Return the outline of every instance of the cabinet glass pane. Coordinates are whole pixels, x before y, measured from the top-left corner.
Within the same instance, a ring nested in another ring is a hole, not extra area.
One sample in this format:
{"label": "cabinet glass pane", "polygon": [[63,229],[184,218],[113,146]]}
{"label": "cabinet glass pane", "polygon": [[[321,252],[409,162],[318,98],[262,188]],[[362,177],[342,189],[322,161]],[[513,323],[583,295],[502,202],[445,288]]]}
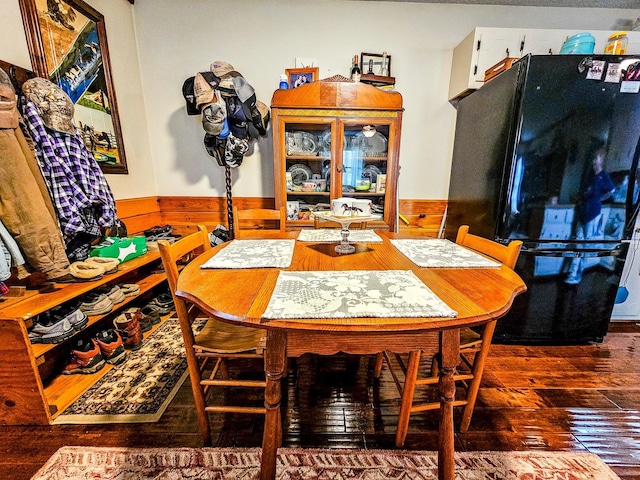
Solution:
{"label": "cabinet glass pane", "polygon": [[331,125],[324,123],[290,123],[285,126],[286,189],[288,220],[309,220],[309,207],[329,203],[330,193],[331,145]]}
{"label": "cabinet glass pane", "polygon": [[344,140],[342,184],[342,195],[347,196],[367,197],[371,200],[377,213],[382,213],[384,209],[385,179],[387,166],[389,126],[385,125],[367,124],[368,125],[345,126]]}

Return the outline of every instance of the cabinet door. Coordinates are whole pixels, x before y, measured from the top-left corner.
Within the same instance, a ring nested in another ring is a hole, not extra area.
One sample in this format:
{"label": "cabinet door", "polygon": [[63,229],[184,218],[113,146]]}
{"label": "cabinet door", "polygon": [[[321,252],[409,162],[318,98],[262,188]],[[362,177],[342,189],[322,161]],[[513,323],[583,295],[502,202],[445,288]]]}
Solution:
{"label": "cabinet door", "polygon": [[337,170],[342,174],[338,192],[344,197],[354,197],[367,199],[372,202],[374,213],[384,214],[385,206],[389,152],[390,124],[378,121],[358,120],[360,121],[346,122],[341,125],[342,141],[343,147],[341,157],[342,163],[337,166]]}
{"label": "cabinet door", "polygon": [[334,141],[336,128],[336,123],[333,119],[311,118],[302,120],[298,119],[284,119],[284,137],[285,198],[287,210],[287,219],[295,225],[298,222],[310,222],[309,208],[330,204],[332,172],[336,169],[332,159],[336,158]]}
{"label": "cabinet door", "polygon": [[474,66],[474,79],[476,83],[476,88],[479,88],[484,82],[485,71],[508,57],[520,57],[523,38],[523,34],[521,31],[512,29],[479,29],[477,40],[479,47],[476,51]]}

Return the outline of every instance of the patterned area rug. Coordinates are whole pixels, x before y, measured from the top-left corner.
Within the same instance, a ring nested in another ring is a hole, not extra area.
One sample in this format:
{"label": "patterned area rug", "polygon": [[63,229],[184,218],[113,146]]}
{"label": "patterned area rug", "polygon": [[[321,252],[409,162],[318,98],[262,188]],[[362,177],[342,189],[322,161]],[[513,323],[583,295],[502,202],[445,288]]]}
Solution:
{"label": "patterned area rug", "polygon": [[[146,449],[63,447],[56,452],[31,480],[63,480],[95,479],[108,480],[184,479],[253,480],[259,478],[260,449],[211,448],[207,449]],[[280,448],[277,460],[277,480],[428,480],[437,479],[437,456],[436,452],[369,450],[329,450]],[[537,452],[456,452],[456,480],[620,480],[596,455],[585,453]]]}
{"label": "patterned area rug", "polygon": [[[129,353],[125,362],[114,367],[54,420],[53,424],[83,424],[155,422],[160,418],[188,375],[188,369],[178,320],[174,317],[166,320],[145,339],[142,348]],[[201,328],[205,320],[197,320],[194,324],[195,329]]]}

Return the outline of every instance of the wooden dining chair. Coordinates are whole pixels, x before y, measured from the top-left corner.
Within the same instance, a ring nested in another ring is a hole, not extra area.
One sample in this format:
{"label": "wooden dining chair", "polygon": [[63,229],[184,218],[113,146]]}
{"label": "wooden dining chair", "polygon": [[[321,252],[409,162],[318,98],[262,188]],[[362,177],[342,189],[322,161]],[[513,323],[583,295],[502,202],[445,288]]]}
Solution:
{"label": "wooden dining chair", "polygon": [[266,340],[265,330],[246,327],[224,322],[214,318],[208,318],[205,325],[198,333],[194,335],[193,324],[196,318],[208,317],[200,309],[176,295],[177,284],[180,267],[184,258],[192,258],[193,253],[198,254],[211,248],[206,227],[198,224],[198,231],[180,239],[171,244],[165,240],[159,240],[158,245],[169,287],[172,294],[182,334],[201,435],[205,445],[211,445],[211,427],[209,421],[209,412],[226,412],[260,414],[266,414],[266,408],[237,405],[208,405],[207,394],[211,388],[259,388],[264,390],[266,383],[264,377],[262,361],[260,369],[261,378],[254,380],[231,378],[228,366],[229,361],[235,359],[264,359]]}
{"label": "wooden dining chair", "polygon": [[283,206],[278,209],[247,209],[241,210],[234,206],[233,209],[233,218],[234,222],[233,229],[235,239],[244,238],[255,238],[260,236],[263,230],[272,229],[272,225],[277,225],[277,229],[282,233],[286,232],[286,210]]}
{"label": "wooden dining chair", "polygon": [[[430,376],[419,377],[420,351],[410,352],[405,364],[405,358],[398,354],[386,352],[376,358],[374,377],[379,378],[384,358],[401,395],[401,402],[396,435],[396,444],[399,448],[404,445],[408,429],[410,414],[440,408],[439,401],[432,401],[417,402],[415,396],[416,387],[427,385],[438,386],[439,359],[437,355],[432,359]],[[493,320],[478,329],[466,328],[460,329],[460,365],[453,377],[457,386],[461,386],[465,392],[464,398],[454,400],[454,406],[465,406],[459,428],[462,433],[468,430],[474,408],[486,360],[491,343],[497,320]],[[463,225],[459,227],[456,239],[456,243],[500,262],[508,268],[514,268],[522,246],[521,240],[513,240],[507,246],[469,233],[469,225]],[[404,375],[404,385],[401,384],[398,368]]]}

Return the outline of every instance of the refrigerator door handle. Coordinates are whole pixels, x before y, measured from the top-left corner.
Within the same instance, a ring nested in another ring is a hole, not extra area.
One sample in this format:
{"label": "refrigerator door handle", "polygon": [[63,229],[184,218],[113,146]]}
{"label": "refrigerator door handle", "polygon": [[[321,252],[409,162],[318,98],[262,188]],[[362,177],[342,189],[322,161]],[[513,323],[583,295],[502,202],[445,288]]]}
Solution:
{"label": "refrigerator door handle", "polygon": [[633,234],[633,230],[635,226],[636,217],[640,208],[640,199],[634,204],[633,200],[636,189],[636,173],[639,165],[640,155],[640,138],[639,136],[634,154],[628,176],[629,182],[625,203],[626,218],[625,227],[623,234],[624,238],[631,238]]}
{"label": "refrigerator door handle", "polygon": [[578,250],[556,249],[540,249],[530,248],[530,249],[521,249],[521,255],[531,255],[539,257],[572,258],[593,258],[600,257],[619,256],[621,252],[620,248],[610,249],[605,250],[599,249],[584,249]]}

